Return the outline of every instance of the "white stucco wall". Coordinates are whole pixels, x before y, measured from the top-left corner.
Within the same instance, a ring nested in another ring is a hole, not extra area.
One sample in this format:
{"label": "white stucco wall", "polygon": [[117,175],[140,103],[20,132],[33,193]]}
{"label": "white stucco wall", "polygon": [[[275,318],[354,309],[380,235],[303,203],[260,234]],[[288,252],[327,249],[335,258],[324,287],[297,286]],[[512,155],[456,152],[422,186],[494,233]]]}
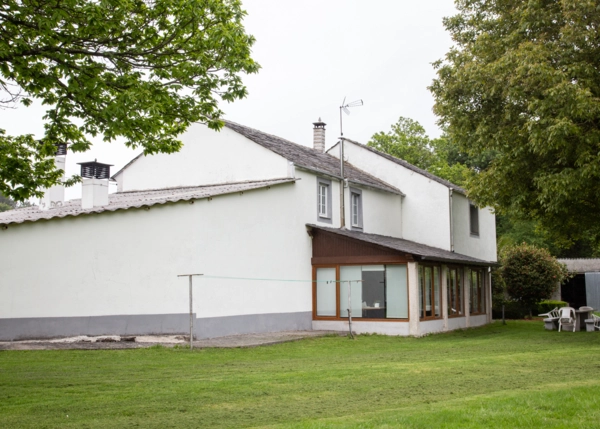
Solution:
{"label": "white stucco wall", "polygon": [[497,261],[495,214],[488,208],[479,209],[479,236],[470,234],[470,222],[469,201],[465,196],[457,193],[453,193],[452,200],[454,244],[455,252],[470,256],[487,261]]}
{"label": "white stucco wall", "polygon": [[[450,250],[450,240],[449,199],[448,188],[441,184],[384,158],[354,143],[346,142],[344,151],[346,160],[355,166],[401,190],[406,196],[402,199],[401,232],[400,237],[439,248]],[[327,151],[331,155],[339,157],[339,144]]]}
{"label": "white stucco wall", "polygon": [[[316,187],[303,188],[296,183],[231,195],[215,197],[212,201],[198,199],[194,204],[184,203],[153,206],[148,210],[136,209],[12,225],[6,230],[0,230],[0,270],[2,277],[0,284],[0,318],[99,316],[107,315],[183,313],[188,312],[188,295],[187,278],[177,278],[177,274],[202,273],[219,276],[311,280],[311,242],[304,226],[309,208],[299,209],[295,201],[309,198],[304,193],[314,193]],[[312,311],[312,283],[222,280],[194,278],[195,311],[200,318],[232,315]],[[316,211],[314,200],[309,212]]]}
{"label": "white stucco wall", "polygon": [[119,191],[126,191],[212,184],[237,182],[241,181],[288,177],[289,171],[287,160],[226,127],[217,132],[201,124],[194,124],[180,137],[184,145],[179,152],[171,154],[159,154],[140,157],[116,176]]}
{"label": "white stucco wall", "polygon": [[363,226],[361,230],[362,232],[402,238],[402,197],[399,195],[362,187],[351,183],[345,190],[345,212],[346,228],[352,230],[357,229],[352,226],[351,213],[351,188],[361,190],[362,200]]}

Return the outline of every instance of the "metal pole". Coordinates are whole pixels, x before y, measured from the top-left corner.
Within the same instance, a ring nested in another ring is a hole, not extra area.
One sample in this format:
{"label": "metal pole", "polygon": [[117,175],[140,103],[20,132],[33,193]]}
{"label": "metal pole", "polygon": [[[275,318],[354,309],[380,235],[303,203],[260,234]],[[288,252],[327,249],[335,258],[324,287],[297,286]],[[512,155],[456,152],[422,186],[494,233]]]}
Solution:
{"label": "metal pole", "polygon": [[203,276],[203,274],[183,274],[181,275],[177,275],[177,277],[189,277],[189,307],[190,341],[190,350],[194,349],[193,348],[193,330],[194,326],[193,317],[193,303],[192,280],[192,276]]}
{"label": "metal pole", "polygon": [[348,310],[349,328],[350,336],[353,340],[354,338],[352,330],[352,325],[351,306],[351,281],[348,281],[348,307],[347,312]]}
{"label": "metal pole", "polygon": [[340,182],[340,228],[343,229],[345,228],[345,192],[344,163],[344,138],[340,138],[340,173],[341,177]]}
{"label": "metal pole", "polygon": [[192,283],[192,275],[190,275],[189,278],[189,298],[190,328],[190,350],[194,349],[193,348],[193,304]]}

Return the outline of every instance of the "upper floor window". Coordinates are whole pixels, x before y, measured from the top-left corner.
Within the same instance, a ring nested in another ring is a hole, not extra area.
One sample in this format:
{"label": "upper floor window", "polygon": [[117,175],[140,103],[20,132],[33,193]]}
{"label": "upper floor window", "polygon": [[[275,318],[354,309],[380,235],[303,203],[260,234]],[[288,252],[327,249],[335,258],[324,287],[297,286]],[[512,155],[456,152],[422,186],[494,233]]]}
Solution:
{"label": "upper floor window", "polygon": [[469,203],[470,219],[470,231],[471,235],[479,236],[479,222],[478,217],[479,211],[478,207],[471,203]]}
{"label": "upper floor window", "polygon": [[362,191],[358,189],[350,188],[351,217],[351,225],[353,229],[362,229],[363,225],[363,218],[362,195]]}
{"label": "upper floor window", "polygon": [[331,223],[331,214],[332,210],[331,195],[331,181],[326,179],[317,178],[317,208],[318,220],[322,222]]}

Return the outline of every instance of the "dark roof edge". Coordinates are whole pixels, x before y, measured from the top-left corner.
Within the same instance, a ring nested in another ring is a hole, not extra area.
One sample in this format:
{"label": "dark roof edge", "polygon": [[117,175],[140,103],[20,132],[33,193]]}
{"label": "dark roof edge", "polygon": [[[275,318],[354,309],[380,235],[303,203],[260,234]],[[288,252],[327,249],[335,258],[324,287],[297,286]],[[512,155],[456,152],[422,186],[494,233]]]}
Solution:
{"label": "dark roof edge", "polygon": [[124,166],[117,172],[115,173],[110,177],[111,181],[116,181],[115,177],[121,173],[132,164],[137,160],[145,154],[142,152],[136,156],[132,159]]}
{"label": "dark roof edge", "polygon": [[[400,252],[407,253],[417,257],[423,261],[434,261],[463,264],[467,265],[490,266],[497,266],[501,265],[497,262],[481,260],[470,256],[456,253],[456,254],[465,258],[469,258],[469,260],[465,260],[426,255],[420,252],[401,250],[383,243],[375,242],[347,235],[335,228],[322,227],[314,224],[306,224],[307,230],[316,229],[350,238],[363,241],[367,243],[376,245]],[[449,251],[409,240],[369,233],[361,233],[375,236],[400,240],[437,251],[440,251],[455,254]]]}
{"label": "dark roof edge", "polygon": [[[284,183],[293,181],[297,181],[301,180],[300,178],[282,177],[277,178],[261,179],[251,180],[247,180],[234,182],[222,183],[216,183],[201,185],[191,185],[149,189],[133,190],[117,192],[109,195],[124,195],[134,193],[154,192],[163,191],[190,189],[213,187],[219,186],[232,185],[237,185],[257,183],[266,182],[279,182]],[[269,184],[264,186],[270,186]]]}

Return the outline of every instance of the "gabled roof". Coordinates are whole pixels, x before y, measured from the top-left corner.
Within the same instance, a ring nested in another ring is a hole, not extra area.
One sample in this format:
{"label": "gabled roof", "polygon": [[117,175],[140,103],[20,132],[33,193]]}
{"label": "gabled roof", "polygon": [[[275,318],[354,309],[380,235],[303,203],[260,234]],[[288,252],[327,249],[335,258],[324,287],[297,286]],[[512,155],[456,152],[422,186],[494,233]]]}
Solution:
{"label": "gabled roof", "polygon": [[459,263],[490,266],[497,265],[497,263],[479,259],[438,248],[399,238],[361,232],[352,230],[331,228],[308,224],[307,228],[325,231],[347,237],[364,242],[381,246],[404,253],[410,254],[426,261],[435,261],[453,263]]}
{"label": "gabled roof", "polygon": [[0,225],[7,225],[16,223],[33,222],[44,219],[61,218],[69,216],[77,216],[83,214],[100,213],[106,211],[124,210],[134,208],[148,207],[158,204],[172,203],[180,201],[187,201],[240,192],[294,182],[299,179],[284,178],[268,180],[189,187],[185,187],[151,190],[125,192],[109,194],[109,205],[87,209],[82,208],[80,199],[66,201],[62,206],[47,210],[40,210],[38,206],[27,207],[8,211],[0,213]]}
{"label": "gabled roof", "polygon": [[[437,176],[427,171],[413,165],[402,159],[390,155],[353,140],[345,138],[343,139],[369,151],[397,164],[426,177],[460,193],[466,195],[466,192],[463,188]],[[339,144],[338,143],[328,150],[330,150]]]}
{"label": "gabled roof", "polygon": [[[298,167],[337,178],[341,178],[340,166],[340,160],[329,154],[320,152],[312,148],[294,143],[279,137],[251,128],[229,121],[225,121],[225,126],[230,129],[242,135],[252,141],[266,148],[292,162]],[[400,190],[379,179],[378,179],[348,163],[344,163],[344,176],[350,182],[360,185],[364,185],[396,194],[403,195]]]}

